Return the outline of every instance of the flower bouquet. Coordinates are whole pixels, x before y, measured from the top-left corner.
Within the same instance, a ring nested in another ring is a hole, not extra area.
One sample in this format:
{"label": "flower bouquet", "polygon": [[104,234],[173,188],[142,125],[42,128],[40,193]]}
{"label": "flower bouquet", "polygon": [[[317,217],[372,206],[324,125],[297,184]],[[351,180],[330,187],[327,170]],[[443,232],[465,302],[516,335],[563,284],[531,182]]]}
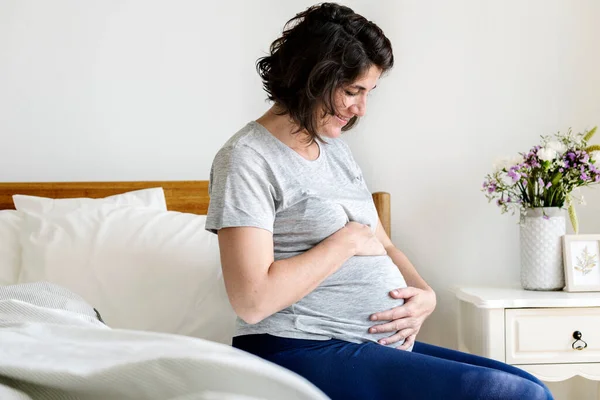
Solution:
{"label": "flower bouquet", "polygon": [[[509,160],[502,160],[496,163],[494,172],[487,175],[482,188],[490,202],[494,200],[503,213],[520,211],[520,221],[521,285],[525,290],[561,290],[565,285],[561,239],[566,233],[566,224],[563,210],[567,208],[574,231],[578,233],[578,222],[573,203],[574,199],[572,192],[576,188],[600,183],[600,172],[593,158],[594,151],[600,151],[600,146],[587,144],[597,130],[594,128],[583,133],[574,134],[570,128],[565,134],[558,133],[552,136],[542,136],[542,143],[529,151]],[[578,201],[583,202],[582,196]]]}
{"label": "flower bouquet", "polygon": [[[585,132],[574,134],[570,128],[566,134],[559,132],[552,136],[542,136],[542,144],[534,147],[527,153],[520,153],[516,158],[499,160],[494,167],[494,172],[486,176],[482,189],[490,202],[494,200],[500,208],[502,213],[519,211],[523,217],[529,209],[567,208],[574,232],[578,233],[578,222],[573,203],[576,199],[583,204],[583,197],[575,199],[572,192],[576,188],[600,183],[600,169],[596,166],[593,153],[600,150],[600,145],[588,145],[598,127]],[[548,217],[544,212],[544,219]]]}

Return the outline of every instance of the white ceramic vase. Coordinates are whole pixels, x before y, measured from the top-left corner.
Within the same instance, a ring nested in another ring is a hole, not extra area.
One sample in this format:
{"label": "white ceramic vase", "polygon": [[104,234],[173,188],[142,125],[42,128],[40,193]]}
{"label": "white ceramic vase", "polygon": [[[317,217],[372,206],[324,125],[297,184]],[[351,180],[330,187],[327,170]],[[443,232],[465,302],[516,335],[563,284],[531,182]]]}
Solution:
{"label": "white ceramic vase", "polygon": [[561,237],[566,234],[566,225],[565,210],[558,208],[535,208],[527,210],[526,214],[521,216],[520,233],[521,281],[522,287],[527,290],[562,290],[565,284],[563,264],[562,243]]}

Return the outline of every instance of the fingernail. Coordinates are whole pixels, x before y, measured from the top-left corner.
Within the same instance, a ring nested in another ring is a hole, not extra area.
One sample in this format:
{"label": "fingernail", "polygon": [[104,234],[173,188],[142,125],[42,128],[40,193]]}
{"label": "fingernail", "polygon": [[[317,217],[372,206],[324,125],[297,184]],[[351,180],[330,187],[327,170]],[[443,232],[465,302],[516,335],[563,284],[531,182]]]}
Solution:
{"label": "fingernail", "polygon": [[369,318],[373,321],[377,320],[377,316],[373,315]]}
{"label": "fingernail", "polygon": [[397,290],[393,290],[395,291],[392,291],[392,294],[397,296],[399,293]]}
{"label": "fingernail", "polygon": [[387,344],[388,343],[384,340],[380,340],[380,342],[379,343],[383,345]]}
{"label": "fingernail", "polygon": [[378,331],[374,328],[371,328],[370,332],[372,333],[376,333]]}

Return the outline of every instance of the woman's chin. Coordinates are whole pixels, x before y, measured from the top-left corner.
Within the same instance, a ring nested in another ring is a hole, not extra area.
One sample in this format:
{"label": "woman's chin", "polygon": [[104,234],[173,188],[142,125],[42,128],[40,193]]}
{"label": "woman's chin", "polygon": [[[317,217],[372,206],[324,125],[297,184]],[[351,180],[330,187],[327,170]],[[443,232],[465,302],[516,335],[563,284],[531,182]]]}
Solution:
{"label": "woman's chin", "polygon": [[322,137],[329,138],[338,138],[341,136],[342,132],[341,128],[329,127],[328,127],[320,134]]}

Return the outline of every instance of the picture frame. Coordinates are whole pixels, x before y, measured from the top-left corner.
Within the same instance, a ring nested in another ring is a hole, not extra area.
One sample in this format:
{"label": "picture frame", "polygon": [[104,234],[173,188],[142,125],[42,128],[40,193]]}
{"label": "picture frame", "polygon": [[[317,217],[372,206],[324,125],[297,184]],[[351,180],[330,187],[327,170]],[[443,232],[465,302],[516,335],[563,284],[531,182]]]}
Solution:
{"label": "picture frame", "polygon": [[564,290],[568,292],[600,291],[600,234],[587,234],[583,235],[563,235],[563,260],[565,275],[565,286]]}

